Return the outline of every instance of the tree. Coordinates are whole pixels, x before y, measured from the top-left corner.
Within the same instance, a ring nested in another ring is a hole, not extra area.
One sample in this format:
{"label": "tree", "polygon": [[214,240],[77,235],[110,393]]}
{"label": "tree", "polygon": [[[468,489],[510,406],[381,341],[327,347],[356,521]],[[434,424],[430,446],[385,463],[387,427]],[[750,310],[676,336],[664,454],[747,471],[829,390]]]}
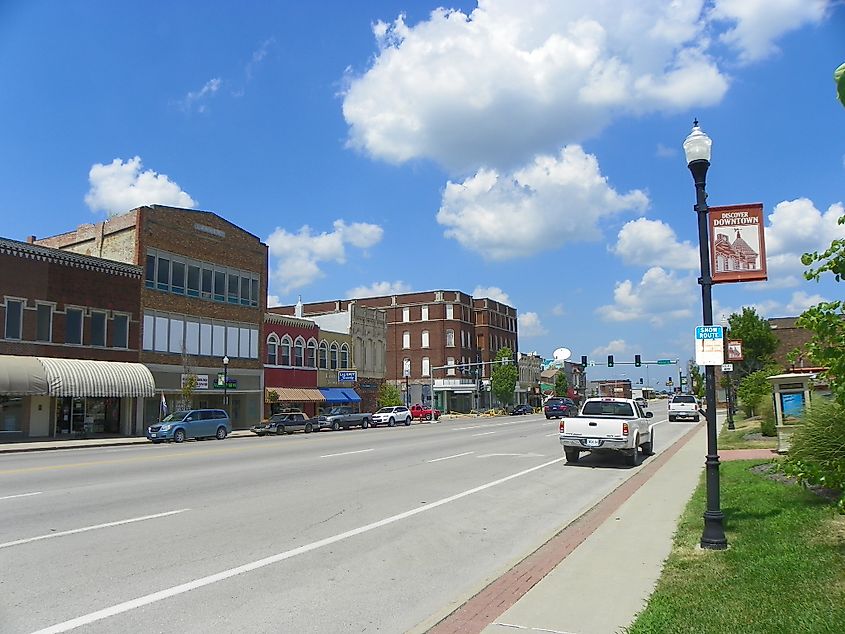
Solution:
{"label": "tree", "polygon": [[556,396],[568,396],[569,382],[564,368],[560,368],[555,375],[554,392]]}
{"label": "tree", "polygon": [[704,377],[701,372],[698,365],[693,360],[689,360],[688,365],[688,379],[689,383],[688,388],[690,392],[699,398],[704,398],[705,384]]}
{"label": "tree", "polygon": [[180,390],[182,398],[181,402],[176,406],[180,409],[191,409],[192,405],[192,397],[197,387],[198,379],[196,374],[193,369],[190,356],[183,345],[182,353],[183,373],[181,379],[181,388]]}
{"label": "tree", "polygon": [[837,85],[837,95],[840,102],[845,107],[845,62],[834,71],[834,80]]}
{"label": "tree", "polygon": [[728,320],[728,330],[725,336],[730,339],[740,339],[743,343],[743,361],[734,362],[734,378],[739,381],[748,374],[758,371],[774,362],[773,354],[777,348],[778,340],[772,331],[769,322],[758,315],[755,309],[750,307],[743,307],[741,314],[732,313]]}
{"label": "tree", "polygon": [[760,404],[764,397],[770,397],[772,393],[772,386],[768,379],[768,377],[779,373],[780,369],[776,366],[768,366],[768,367],[746,375],[739,383],[737,390],[737,395],[741,402],[743,411],[747,417],[759,413]]}
{"label": "tree", "polygon": [[377,399],[377,403],[379,407],[383,407],[398,406],[403,404],[400,389],[395,385],[384,381],[379,388]]}
{"label": "tree", "polygon": [[518,377],[518,369],[512,359],[513,353],[509,348],[505,347],[498,351],[495,358],[496,362],[493,366],[491,374],[491,388],[493,393],[501,404],[510,405],[513,401],[514,392]]}

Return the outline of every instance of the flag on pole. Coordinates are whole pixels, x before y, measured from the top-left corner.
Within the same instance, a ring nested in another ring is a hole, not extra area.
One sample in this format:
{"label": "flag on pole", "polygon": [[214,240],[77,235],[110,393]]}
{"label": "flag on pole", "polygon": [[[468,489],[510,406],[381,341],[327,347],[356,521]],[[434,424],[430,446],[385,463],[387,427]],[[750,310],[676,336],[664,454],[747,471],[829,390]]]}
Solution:
{"label": "flag on pole", "polygon": [[169,414],[167,402],[164,395],[162,390],[161,395],[161,400],[160,407],[161,419],[165,418]]}

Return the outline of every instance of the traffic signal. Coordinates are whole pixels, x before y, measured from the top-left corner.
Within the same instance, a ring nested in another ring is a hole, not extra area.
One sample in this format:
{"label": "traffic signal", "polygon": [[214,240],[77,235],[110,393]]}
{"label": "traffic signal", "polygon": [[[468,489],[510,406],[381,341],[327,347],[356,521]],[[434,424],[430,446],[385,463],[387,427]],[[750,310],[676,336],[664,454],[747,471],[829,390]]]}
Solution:
{"label": "traffic signal", "polygon": [[581,365],[585,367],[586,367],[588,363],[588,359],[586,355],[582,355],[581,360]]}
{"label": "traffic signal", "polygon": [[639,379],[639,383],[642,384],[643,384],[643,379],[641,376]]}
{"label": "traffic signal", "polygon": [[608,355],[607,360],[607,366],[609,367],[613,367],[614,365],[614,359],[613,355]]}
{"label": "traffic signal", "polygon": [[635,366],[637,367],[641,367],[642,364],[641,359],[641,355],[637,354],[636,356],[635,354]]}

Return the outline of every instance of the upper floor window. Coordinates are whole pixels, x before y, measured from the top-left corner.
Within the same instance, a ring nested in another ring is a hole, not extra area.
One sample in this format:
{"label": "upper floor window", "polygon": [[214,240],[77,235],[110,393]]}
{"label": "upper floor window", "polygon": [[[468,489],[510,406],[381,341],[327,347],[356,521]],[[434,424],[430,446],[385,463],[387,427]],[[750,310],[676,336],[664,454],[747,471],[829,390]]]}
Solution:
{"label": "upper floor window", "polygon": [[343,344],[340,349],[340,368],[345,369],[349,368],[349,349],[347,345]]}
{"label": "upper floor window", "polygon": [[316,367],[316,349],[317,345],[315,339],[310,339],[307,344],[306,351],[306,355],[305,366],[312,368]]}
{"label": "upper floor window", "polygon": [[453,357],[448,357],[447,360],[447,365],[452,367],[447,368],[447,375],[449,375],[453,376],[456,374],[454,364],[455,366],[455,358]]}
{"label": "upper floor window", "polygon": [[421,308],[421,319],[425,321],[429,319],[429,306],[424,304]]}
{"label": "upper floor window", "polygon": [[305,343],[303,338],[299,337],[295,340],[294,349],[294,365],[297,367],[302,367],[304,364],[304,351]]}
{"label": "upper floor window", "polygon": [[277,358],[278,346],[277,339],[271,335],[267,342],[267,364],[272,365],[277,365]]}
{"label": "upper floor window", "polygon": [[328,369],[328,346],[327,342],[323,341],[319,345],[319,350],[318,367],[324,369]]}
{"label": "upper floor window", "polygon": [[430,374],[430,362],[429,357],[423,357],[422,360],[422,376],[429,376]]}
{"label": "upper floor window", "polygon": [[129,348],[129,319],[128,315],[114,315],[112,325],[112,347],[117,348]]}
{"label": "upper floor window", "polygon": [[163,257],[158,257],[158,264],[157,287],[160,290],[169,290],[170,278],[170,259]]}
{"label": "upper floor window", "polygon": [[287,366],[291,365],[291,341],[289,337],[285,336],[282,340],[280,349],[281,355],[280,365]]}
{"label": "upper floor window", "polygon": [[40,341],[49,342],[52,338],[52,317],[53,307],[48,304],[38,304],[37,309],[36,340]]}
{"label": "upper floor window", "polygon": [[330,368],[333,370],[338,369],[338,345],[336,342],[332,342],[330,349]]}
{"label": "upper floor window", "polygon": [[5,339],[22,339],[22,318],[23,302],[18,300],[14,300],[6,299]]}
{"label": "upper floor window", "polygon": [[455,347],[455,337],[453,329],[446,329],[446,347]]}
{"label": "upper floor window", "polygon": [[410,320],[410,308],[405,306],[402,310],[402,321],[405,322],[409,322]]}
{"label": "upper floor window", "polygon": [[72,344],[82,344],[83,312],[81,309],[71,308],[66,308],[65,331],[65,343]]}
{"label": "upper floor window", "polygon": [[411,377],[411,362],[410,358],[405,357],[403,360],[403,377]]}
{"label": "upper floor window", "polygon": [[183,262],[174,260],[172,263],[171,291],[175,293],[184,294],[185,290],[185,263]]}
{"label": "upper floor window", "polygon": [[91,345],[103,347],[106,345],[106,313],[91,311]]}
{"label": "upper floor window", "polygon": [[430,347],[429,346],[429,331],[425,330],[421,332],[421,347],[426,348]]}
{"label": "upper floor window", "polygon": [[406,349],[410,348],[410,332],[408,331],[404,331],[403,334],[402,342],[402,346],[405,350]]}
{"label": "upper floor window", "polygon": [[446,319],[450,320],[454,318],[454,306],[451,304],[447,304],[446,307]]}

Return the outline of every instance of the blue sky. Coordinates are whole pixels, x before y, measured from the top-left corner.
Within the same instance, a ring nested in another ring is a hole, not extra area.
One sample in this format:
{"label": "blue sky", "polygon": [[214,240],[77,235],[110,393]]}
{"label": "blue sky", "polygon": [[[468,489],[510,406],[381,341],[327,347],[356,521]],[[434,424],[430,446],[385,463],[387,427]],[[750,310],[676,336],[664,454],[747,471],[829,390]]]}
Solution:
{"label": "blue sky", "polygon": [[[836,284],[803,282],[799,256],[845,234],[835,221],[843,212],[845,169],[845,110],[836,100],[832,72],[845,58],[845,5],[821,0],[675,0],[445,3],[412,2],[181,2],[171,3],[5,1],[0,4],[0,191],[0,235],[16,239],[54,234],[150,202],[212,210],[265,240],[271,247],[270,301],[291,302],[449,287],[505,300],[520,312],[520,349],[548,356],[561,345],[598,359],[612,352],[619,360],[693,357],[694,326],[701,322],[694,188],[680,147],[696,116],[714,143],[708,187],[710,205],[762,202],[766,218],[769,282],[719,285],[714,288],[715,317],[754,305],[763,316],[792,316],[821,299],[842,297]],[[596,368],[591,377],[644,375],[618,365],[614,372]]]}

